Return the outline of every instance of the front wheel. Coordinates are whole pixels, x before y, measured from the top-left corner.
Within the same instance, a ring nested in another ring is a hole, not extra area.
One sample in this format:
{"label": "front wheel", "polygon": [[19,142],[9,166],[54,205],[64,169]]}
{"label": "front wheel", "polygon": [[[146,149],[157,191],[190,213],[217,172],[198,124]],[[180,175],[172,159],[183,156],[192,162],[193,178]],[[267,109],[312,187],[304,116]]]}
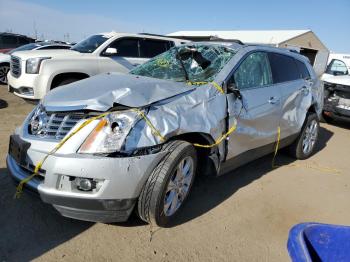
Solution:
{"label": "front wheel", "polygon": [[308,114],[304,124],[300,133],[298,137],[294,142],[289,148],[289,152],[290,152],[292,156],[298,159],[305,159],[311,156],[314,151],[316,145],[318,140],[319,128],[319,121],[317,116],[315,113],[312,113]]}
{"label": "front wheel", "polygon": [[171,223],[175,216],[178,212],[187,198],[193,183],[196,172],[197,162],[197,158],[195,148],[190,143],[183,141],[173,141],[166,145],[165,150],[169,152],[167,156],[163,159],[160,162],[151,174],[143,188],[138,201],[137,211],[140,218],[146,222],[150,223],[154,223],[160,226],[166,226]]}
{"label": "front wheel", "polygon": [[7,82],[8,84],[7,75],[10,70],[10,66],[7,64],[0,64],[0,84],[7,84]]}

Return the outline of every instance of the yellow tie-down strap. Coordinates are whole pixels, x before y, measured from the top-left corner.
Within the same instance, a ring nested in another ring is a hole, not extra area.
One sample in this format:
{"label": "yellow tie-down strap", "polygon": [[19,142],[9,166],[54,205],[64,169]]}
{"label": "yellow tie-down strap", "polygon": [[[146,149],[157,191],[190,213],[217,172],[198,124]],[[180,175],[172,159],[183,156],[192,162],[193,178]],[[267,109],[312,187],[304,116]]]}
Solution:
{"label": "yellow tie-down strap", "polygon": [[[55,146],[41,161],[36,164],[33,174],[22,180],[21,180],[16,189],[15,198],[19,198],[23,190],[23,186],[27,183],[38,174],[43,164],[49,156],[55,153],[59,149],[72,137],[76,134],[82,129],[93,121],[107,116],[111,112],[107,112],[100,115],[90,118],[85,121],[76,129]],[[197,147],[206,148],[211,148],[217,146],[225,139],[236,130],[237,126],[236,120],[232,127],[230,127],[228,131],[220,136],[213,144],[206,145],[194,143],[193,146]],[[166,137],[162,136],[160,131],[156,128],[144,113],[140,110],[135,108],[134,111],[138,113],[140,117],[144,119],[146,123],[150,128],[153,134],[159,138],[161,142],[166,142]],[[279,149],[281,134],[281,130],[278,125],[277,132],[277,138],[273,157],[272,162],[272,170],[280,166],[275,164],[275,159],[277,155]],[[315,167],[312,165],[305,166],[305,167],[319,170],[320,171],[331,171],[339,173],[341,171],[333,169],[320,167]],[[293,164],[290,166],[297,167],[304,167],[304,166]]]}
{"label": "yellow tie-down strap", "polygon": [[49,156],[55,153],[59,149],[73,136],[90,123],[95,120],[102,118],[108,114],[110,113],[108,112],[88,119],[84,122],[75,130],[63,139],[40,161],[35,166],[33,174],[22,180],[20,182],[16,188],[15,198],[19,198],[20,197],[23,190],[23,186],[33,178],[37,175],[39,174],[39,170],[40,170],[43,164]]}
{"label": "yellow tie-down strap", "polygon": [[187,81],[187,84],[190,85],[201,85],[210,84],[215,88],[222,94],[224,94],[224,90],[223,89],[220,85],[213,81],[212,82],[198,81],[199,82],[193,81]]}
{"label": "yellow tie-down strap", "polygon": [[[33,174],[22,180],[20,182],[16,188],[15,198],[19,198],[21,195],[23,190],[23,186],[27,183],[37,175],[38,175],[41,168],[43,164],[49,156],[55,153],[59,149],[72,137],[77,133],[83,128],[93,121],[104,117],[111,112],[107,112],[102,114],[88,119],[84,122],[75,130],[67,136],[59,143],[55,147],[55,148],[48,153],[43,159],[36,164]],[[160,132],[152,123],[145,114],[141,110],[134,108],[133,110],[137,112],[145,121],[150,128],[153,134],[159,138],[161,142],[166,142],[166,137],[162,136]],[[209,145],[193,144],[196,147],[210,148],[218,145],[226,138],[235,131],[236,127],[236,122],[234,126],[229,129],[227,133],[224,134],[219,138],[214,143]]]}

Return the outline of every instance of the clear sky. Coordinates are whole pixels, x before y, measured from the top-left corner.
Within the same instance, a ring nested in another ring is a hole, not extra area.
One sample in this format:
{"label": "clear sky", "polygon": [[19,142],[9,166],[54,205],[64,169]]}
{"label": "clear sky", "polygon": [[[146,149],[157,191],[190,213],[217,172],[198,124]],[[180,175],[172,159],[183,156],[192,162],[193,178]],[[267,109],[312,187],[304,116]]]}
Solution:
{"label": "clear sky", "polygon": [[82,38],[94,33],[111,31],[132,32],[147,32],[163,34],[181,30],[263,30],[286,29],[312,29],[331,51],[350,53],[350,0],[295,0],[291,1],[275,0],[265,0],[225,1],[221,0],[201,1],[164,0],[146,1],[125,0],[121,1],[111,0],[101,0],[97,1],[79,0],[0,0],[0,31],[6,31],[10,30],[14,32],[23,33],[33,36],[36,28],[37,36],[49,39],[65,40],[68,32],[70,41],[78,41]]}

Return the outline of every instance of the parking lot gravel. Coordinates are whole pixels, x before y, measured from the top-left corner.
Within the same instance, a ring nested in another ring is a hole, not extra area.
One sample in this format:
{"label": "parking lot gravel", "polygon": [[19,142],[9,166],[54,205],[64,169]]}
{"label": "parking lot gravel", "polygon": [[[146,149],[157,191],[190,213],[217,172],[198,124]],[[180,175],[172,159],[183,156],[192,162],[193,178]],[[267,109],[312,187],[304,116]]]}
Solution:
{"label": "parking lot gravel", "polygon": [[50,206],[43,204],[37,196],[25,194],[18,200],[14,199],[15,188],[7,172],[5,160],[8,148],[8,138],[34,106],[8,92],[6,87],[0,85],[0,261],[26,261],[30,260],[45,261],[181,261],[289,261],[288,253],[286,248],[288,232],[293,225],[303,222],[317,222],[350,225],[350,166],[348,162],[350,154],[350,123],[321,124],[320,139],[315,155],[304,161],[296,161],[280,152],[277,157],[278,168],[271,169],[272,154],[267,156],[217,178],[213,177],[197,177],[192,192],[175,225],[169,228],[156,228],[143,223],[135,215],[126,223],[107,224],[83,222],[62,217]]}

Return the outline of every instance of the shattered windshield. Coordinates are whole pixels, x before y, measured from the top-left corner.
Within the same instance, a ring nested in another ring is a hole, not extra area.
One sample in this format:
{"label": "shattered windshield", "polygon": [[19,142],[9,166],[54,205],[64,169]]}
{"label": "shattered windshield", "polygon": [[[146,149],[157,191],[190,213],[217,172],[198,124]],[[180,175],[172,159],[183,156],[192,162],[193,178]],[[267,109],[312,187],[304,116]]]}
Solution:
{"label": "shattered windshield", "polygon": [[93,35],[83,40],[72,47],[71,50],[77,51],[81,53],[91,53],[93,52],[101,45],[107,40],[109,39],[109,37],[104,35]]}
{"label": "shattered windshield", "polygon": [[171,80],[179,82],[189,81],[194,82],[208,82],[212,81],[230,59],[235,55],[235,51],[224,46],[196,44],[197,45],[189,45],[172,48],[168,51],[159,55],[154,58],[130,71],[131,74],[161,79]]}

